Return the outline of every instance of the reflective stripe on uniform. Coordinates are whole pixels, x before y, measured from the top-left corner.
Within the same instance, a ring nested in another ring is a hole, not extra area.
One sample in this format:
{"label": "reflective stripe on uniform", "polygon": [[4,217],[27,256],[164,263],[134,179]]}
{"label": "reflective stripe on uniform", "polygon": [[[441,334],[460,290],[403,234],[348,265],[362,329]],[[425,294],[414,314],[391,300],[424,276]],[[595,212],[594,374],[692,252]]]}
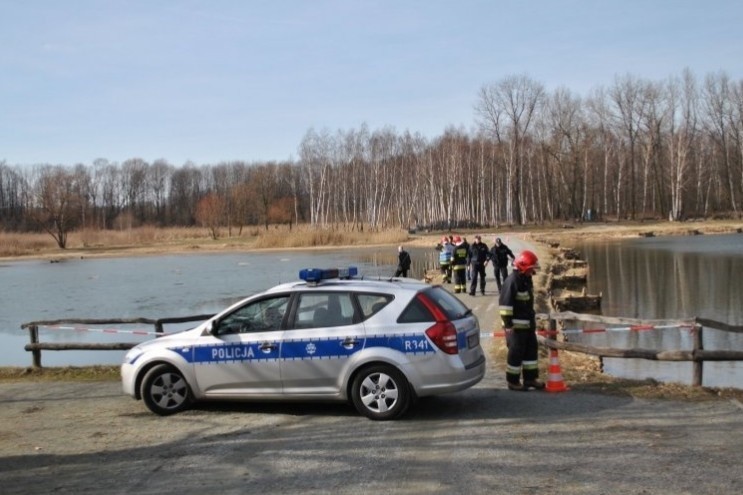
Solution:
{"label": "reflective stripe on uniform", "polygon": [[513,318],[513,328],[516,329],[531,329],[531,320],[517,319]]}
{"label": "reflective stripe on uniform", "polygon": [[523,369],[526,370],[537,370],[538,368],[538,361],[526,361],[526,360],[522,362]]}
{"label": "reflective stripe on uniform", "polygon": [[514,298],[518,301],[526,301],[528,302],[531,298],[531,294],[528,291],[524,292],[517,292]]}
{"label": "reflective stripe on uniform", "polygon": [[520,376],[521,372],[521,366],[514,366],[507,364],[506,367],[506,373],[509,374],[513,375]]}

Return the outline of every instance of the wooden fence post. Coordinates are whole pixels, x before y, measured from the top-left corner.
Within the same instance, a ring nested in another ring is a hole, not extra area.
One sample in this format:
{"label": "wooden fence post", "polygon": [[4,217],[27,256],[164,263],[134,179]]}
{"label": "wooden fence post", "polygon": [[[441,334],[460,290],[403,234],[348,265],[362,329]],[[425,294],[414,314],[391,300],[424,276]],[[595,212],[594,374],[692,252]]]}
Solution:
{"label": "wooden fence post", "polygon": [[703,326],[696,322],[693,329],[693,347],[692,354],[694,358],[693,361],[693,371],[692,386],[701,387],[703,382],[703,361],[701,358],[697,358],[699,351],[704,350],[703,341]]}
{"label": "wooden fence post", "polygon": [[[41,349],[32,349],[32,366],[35,368],[41,368]],[[32,325],[29,327],[30,343],[33,344],[39,344],[39,334],[37,325]]]}
{"label": "wooden fence post", "polygon": [[553,318],[550,315],[549,322],[549,338],[553,340],[557,340],[557,320]]}

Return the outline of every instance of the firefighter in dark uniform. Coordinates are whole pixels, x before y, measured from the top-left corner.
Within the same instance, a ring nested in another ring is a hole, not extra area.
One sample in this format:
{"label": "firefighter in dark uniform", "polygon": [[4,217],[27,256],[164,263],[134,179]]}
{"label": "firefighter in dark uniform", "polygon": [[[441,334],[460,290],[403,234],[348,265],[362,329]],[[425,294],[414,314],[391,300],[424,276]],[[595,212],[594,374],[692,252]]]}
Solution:
{"label": "firefighter in dark uniform", "polygon": [[461,293],[466,292],[466,273],[468,254],[465,242],[458,236],[455,236],[453,240],[455,246],[452,254],[451,265],[454,281],[454,293]]}
{"label": "firefighter in dark uniform", "polygon": [[470,245],[469,254],[469,261],[471,276],[471,282],[469,294],[474,297],[477,287],[479,278],[480,293],[485,296],[485,266],[487,265],[489,253],[487,245],[481,241],[481,236],[476,234],[474,242]]}
{"label": "firefighter in dark uniform", "polygon": [[[516,257],[514,263],[515,269],[506,279],[503,284],[499,299],[499,310],[502,322],[506,335],[508,349],[506,375],[509,390],[527,391],[531,388],[539,390],[544,389],[545,384],[538,379],[538,344],[536,336],[536,325],[532,276],[539,267],[537,257],[533,252],[525,250]],[[520,381],[523,374],[523,383]]]}

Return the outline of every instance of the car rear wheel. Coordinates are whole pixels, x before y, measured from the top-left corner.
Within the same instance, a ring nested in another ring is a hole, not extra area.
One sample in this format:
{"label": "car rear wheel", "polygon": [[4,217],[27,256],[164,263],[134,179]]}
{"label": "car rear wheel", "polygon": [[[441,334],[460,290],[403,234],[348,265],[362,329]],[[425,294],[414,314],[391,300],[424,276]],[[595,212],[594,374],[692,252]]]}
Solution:
{"label": "car rear wheel", "polygon": [[164,364],[156,365],[146,373],[141,386],[141,396],[146,406],[153,412],[159,415],[169,415],[182,411],[190,406],[192,399],[191,392],[187,383],[182,374],[175,367]]}
{"label": "car rear wheel", "polygon": [[397,418],[408,409],[411,399],[411,395],[407,380],[401,372],[392,366],[380,364],[362,369],[355,378],[352,385],[352,401],[359,413],[373,420],[388,420]]}

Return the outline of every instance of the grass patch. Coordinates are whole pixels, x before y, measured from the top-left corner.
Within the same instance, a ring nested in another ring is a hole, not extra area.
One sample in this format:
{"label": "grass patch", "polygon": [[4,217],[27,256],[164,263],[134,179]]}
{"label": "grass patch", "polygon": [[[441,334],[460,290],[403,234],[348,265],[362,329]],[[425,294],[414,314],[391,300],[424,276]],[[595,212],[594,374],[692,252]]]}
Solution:
{"label": "grass patch", "polygon": [[285,228],[275,228],[255,233],[254,247],[260,249],[283,248],[299,248],[333,246],[358,246],[401,243],[408,240],[407,232],[399,229],[391,230],[363,232],[355,231],[351,232],[340,229],[315,229],[307,227],[295,228],[291,231]]}
{"label": "grass patch", "polygon": [[271,225],[268,229],[253,226],[229,231],[226,227],[221,229],[218,239],[213,239],[206,228],[160,228],[152,226],[144,226],[118,230],[82,229],[69,233],[66,250],[59,249],[50,235],[42,233],[16,233],[0,232],[0,257],[80,255],[79,256],[121,253],[131,250],[145,250],[149,252],[162,252],[201,249],[211,250],[234,249],[265,249],[308,248],[338,246],[361,246],[405,243],[411,238],[406,231],[401,229],[366,231],[352,230],[346,226],[317,228],[306,225],[293,226],[291,230],[286,225]]}
{"label": "grass patch", "polygon": [[77,367],[73,366],[63,367],[34,368],[32,367],[0,367],[0,381],[16,381],[20,380],[43,381],[63,381],[74,380],[78,381],[107,380],[120,380],[120,370],[119,366],[112,366],[97,365]]}
{"label": "grass patch", "polygon": [[40,253],[57,249],[56,243],[49,235],[43,234],[28,234],[0,232],[0,257],[10,257],[21,256]]}

